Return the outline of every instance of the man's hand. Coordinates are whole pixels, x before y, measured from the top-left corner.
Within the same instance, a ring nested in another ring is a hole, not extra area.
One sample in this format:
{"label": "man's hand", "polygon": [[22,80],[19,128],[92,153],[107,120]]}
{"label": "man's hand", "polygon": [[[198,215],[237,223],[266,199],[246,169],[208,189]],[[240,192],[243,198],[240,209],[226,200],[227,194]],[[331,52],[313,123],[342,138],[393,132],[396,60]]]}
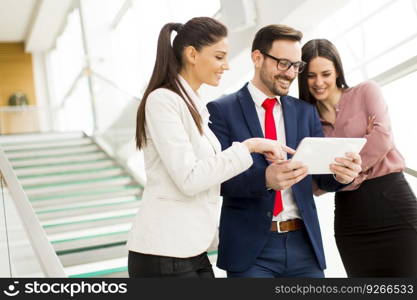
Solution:
{"label": "man's hand", "polygon": [[346,156],[342,158],[335,158],[337,164],[331,164],[330,169],[335,175],[335,179],[339,182],[343,184],[347,184],[352,182],[359,174],[362,170],[361,166],[362,162],[359,154],[350,152],[346,154]]}
{"label": "man's hand", "polygon": [[281,162],[272,164],[267,167],[266,172],[266,183],[267,187],[276,190],[281,190],[286,189],[297,183],[307,176],[308,172],[307,167],[300,162],[293,162],[290,160],[286,160]]}

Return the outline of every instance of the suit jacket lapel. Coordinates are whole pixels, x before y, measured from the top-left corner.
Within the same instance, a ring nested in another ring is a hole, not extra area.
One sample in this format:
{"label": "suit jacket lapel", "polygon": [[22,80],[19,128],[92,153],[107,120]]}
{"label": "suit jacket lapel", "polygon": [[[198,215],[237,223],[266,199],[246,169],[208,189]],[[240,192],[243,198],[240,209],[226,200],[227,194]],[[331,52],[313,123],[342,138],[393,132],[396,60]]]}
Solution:
{"label": "suit jacket lapel", "polygon": [[[293,101],[290,97],[286,96],[282,96],[281,99],[282,108],[285,127],[286,142],[287,146],[292,148],[294,149],[296,148],[297,134],[297,113],[295,105]],[[291,156],[290,154],[288,158],[292,157]]]}
{"label": "suit jacket lapel", "polygon": [[[238,93],[238,100],[241,106],[243,113],[245,119],[252,135],[252,137],[264,137],[258,116],[256,111],[255,104],[253,101],[246,84]],[[296,148],[297,138],[297,112],[294,101],[291,97],[287,96],[283,96],[279,99],[281,99],[285,129],[286,139],[286,145],[294,149]],[[291,155],[288,156],[291,158]]]}
{"label": "suit jacket lapel", "polygon": [[246,121],[251,133],[252,137],[264,137],[258,116],[256,111],[255,104],[253,101],[246,84],[238,93],[238,100],[240,104]]}

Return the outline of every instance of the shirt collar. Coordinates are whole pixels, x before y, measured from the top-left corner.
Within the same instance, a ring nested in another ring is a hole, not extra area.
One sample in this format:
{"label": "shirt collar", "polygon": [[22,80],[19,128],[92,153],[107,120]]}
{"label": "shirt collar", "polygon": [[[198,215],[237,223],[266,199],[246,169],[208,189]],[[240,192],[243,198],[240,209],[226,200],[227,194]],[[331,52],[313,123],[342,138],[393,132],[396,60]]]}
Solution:
{"label": "shirt collar", "polygon": [[[260,107],[262,107],[262,105],[266,98],[271,98],[266,95],[251,82],[253,81],[249,81],[248,86],[247,86],[250,93],[255,104],[256,105]],[[279,105],[281,105],[280,97],[278,96],[273,97],[276,98]]]}

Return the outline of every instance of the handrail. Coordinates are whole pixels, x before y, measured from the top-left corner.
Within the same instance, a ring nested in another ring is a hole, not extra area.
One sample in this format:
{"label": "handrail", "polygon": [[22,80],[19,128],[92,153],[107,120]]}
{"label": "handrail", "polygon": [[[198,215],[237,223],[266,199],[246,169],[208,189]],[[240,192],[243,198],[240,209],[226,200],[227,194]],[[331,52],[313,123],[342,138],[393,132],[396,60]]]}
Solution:
{"label": "handrail", "polygon": [[36,216],[25,192],[14,171],[2,148],[0,148],[0,170],[6,182],[17,211],[23,224],[25,230],[44,273],[48,277],[67,277],[62,264],[47,237],[45,232]]}

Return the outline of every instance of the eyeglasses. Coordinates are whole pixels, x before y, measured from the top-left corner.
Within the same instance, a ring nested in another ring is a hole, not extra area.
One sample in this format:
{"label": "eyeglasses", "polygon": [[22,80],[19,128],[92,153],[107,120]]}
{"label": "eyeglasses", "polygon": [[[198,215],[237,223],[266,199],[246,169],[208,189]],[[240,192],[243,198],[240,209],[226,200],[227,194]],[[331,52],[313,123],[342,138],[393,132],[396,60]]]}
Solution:
{"label": "eyeglasses", "polygon": [[281,58],[277,58],[273,56],[268,54],[261,51],[262,54],[276,61],[277,63],[277,69],[281,71],[286,71],[290,69],[292,65],[293,67],[294,65],[294,71],[297,73],[301,73],[304,69],[306,65],[306,62],[301,61],[293,62],[289,61],[291,60]]}

